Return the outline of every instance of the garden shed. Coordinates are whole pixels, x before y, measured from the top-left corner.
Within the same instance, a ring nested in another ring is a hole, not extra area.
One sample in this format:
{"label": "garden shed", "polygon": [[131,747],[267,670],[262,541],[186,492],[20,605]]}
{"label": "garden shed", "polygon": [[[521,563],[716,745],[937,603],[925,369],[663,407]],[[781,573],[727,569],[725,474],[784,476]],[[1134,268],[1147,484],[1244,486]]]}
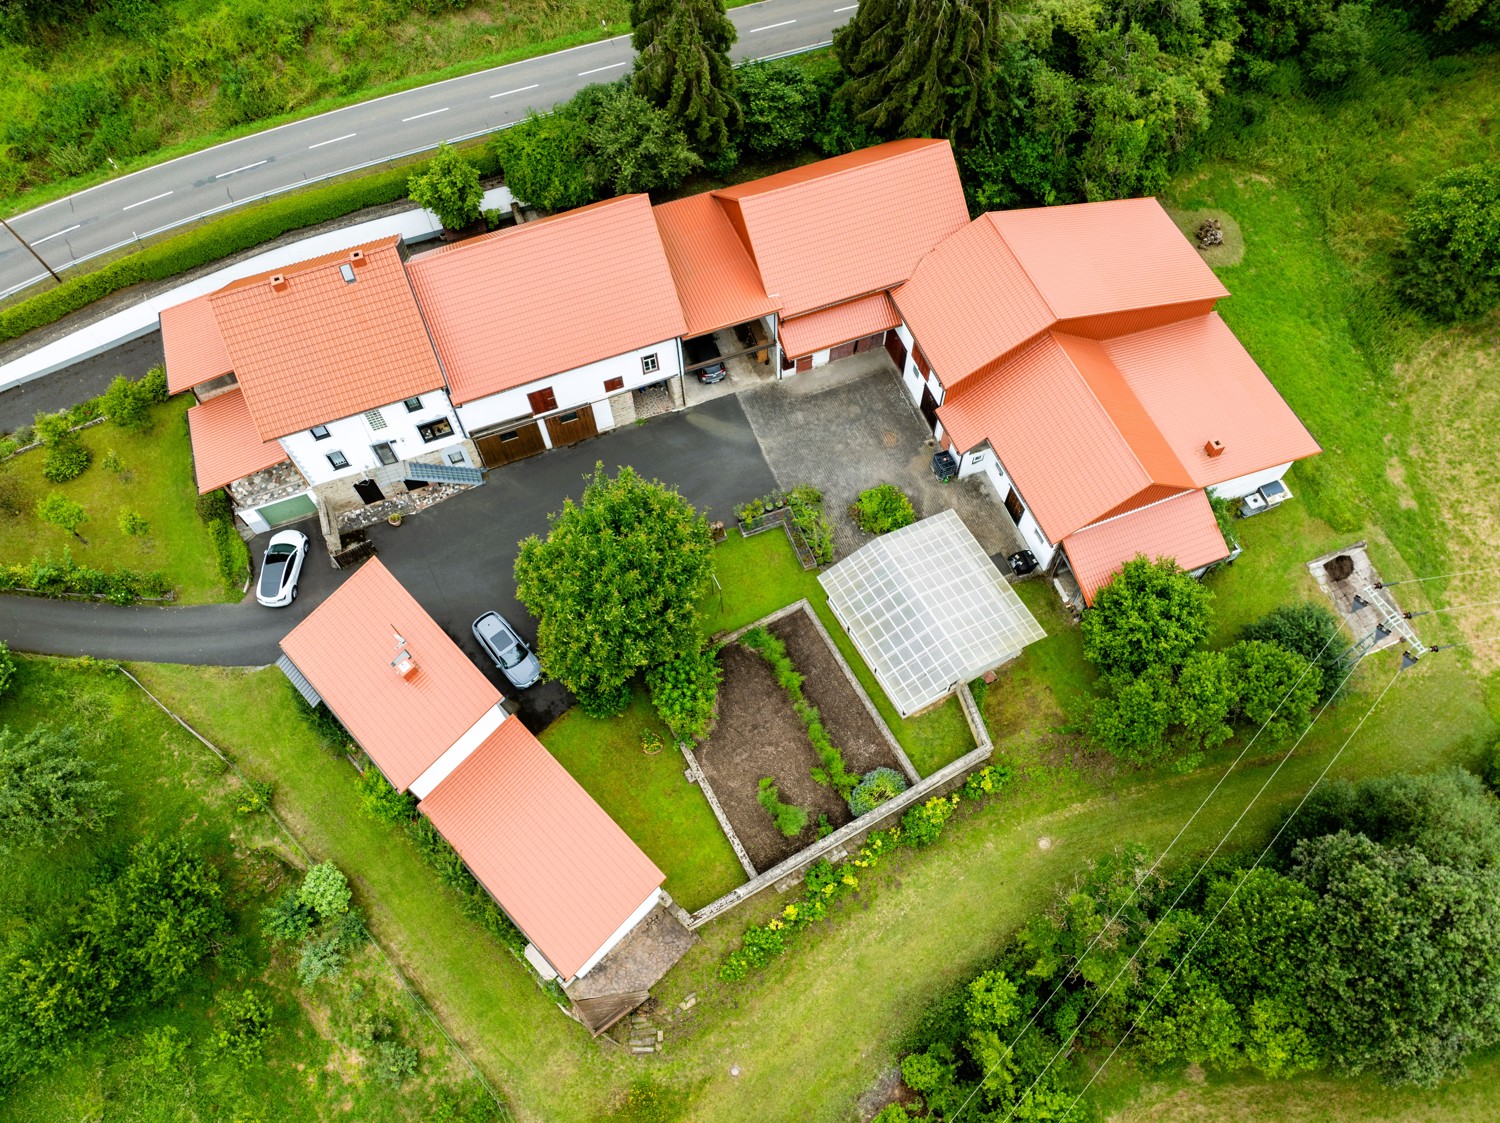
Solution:
{"label": "garden shed", "polygon": [[819,580],[828,594],[830,606],[903,718],[933,704],[957,687],[1013,659],[1027,645],[1046,635],[954,510],[950,509],[873,540],[820,575]]}

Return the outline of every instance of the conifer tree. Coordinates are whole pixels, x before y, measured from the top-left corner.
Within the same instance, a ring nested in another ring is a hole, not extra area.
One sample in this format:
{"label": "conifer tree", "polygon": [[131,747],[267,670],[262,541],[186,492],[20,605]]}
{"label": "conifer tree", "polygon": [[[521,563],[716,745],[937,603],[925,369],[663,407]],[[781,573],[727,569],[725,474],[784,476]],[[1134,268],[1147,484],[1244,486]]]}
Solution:
{"label": "conifer tree", "polygon": [[886,135],[913,137],[944,137],[956,141],[971,134],[990,110],[995,97],[993,78],[1001,48],[1001,16],[993,0],[863,0],[849,24],[834,34],[834,50],[848,78],[836,96],[848,106],[856,120]]}
{"label": "conifer tree", "polygon": [[679,121],[697,152],[714,155],[728,148],[732,131],[740,126],[741,110],[733,95],[734,72],[727,53],[736,38],[735,28],[725,14],[724,0],[632,0],[630,14],[634,30],[631,42],[638,53],[633,74],[633,89]]}

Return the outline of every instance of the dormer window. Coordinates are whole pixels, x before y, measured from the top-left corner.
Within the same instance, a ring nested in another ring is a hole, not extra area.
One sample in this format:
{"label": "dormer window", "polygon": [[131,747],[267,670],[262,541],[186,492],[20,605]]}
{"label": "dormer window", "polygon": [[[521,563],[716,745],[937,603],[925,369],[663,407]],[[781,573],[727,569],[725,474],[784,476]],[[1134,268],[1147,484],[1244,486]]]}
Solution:
{"label": "dormer window", "polygon": [[329,429],[325,426],[321,425],[316,425],[309,430],[314,440],[320,440],[327,439],[330,435]]}

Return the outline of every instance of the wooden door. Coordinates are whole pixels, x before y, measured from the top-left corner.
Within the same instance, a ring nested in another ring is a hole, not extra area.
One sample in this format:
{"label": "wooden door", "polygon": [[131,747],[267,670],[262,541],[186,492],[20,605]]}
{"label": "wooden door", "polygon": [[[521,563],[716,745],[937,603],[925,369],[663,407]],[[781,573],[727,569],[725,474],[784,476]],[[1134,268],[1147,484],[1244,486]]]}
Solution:
{"label": "wooden door", "polygon": [[841,359],[853,355],[856,349],[856,342],[852,341],[835,346],[830,349],[830,361]]}
{"label": "wooden door", "polygon": [[539,424],[533,420],[516,427],[478,437],[474,439],[484,467],[493,468],[529,457],[545,450],[545,445]]}
{"label": "wooden door", "polygon": [[1025,509],[1016,491],[1012,487],[1008,492],[1004,504],[1013,521],[1019,526],[1025,514]]}
{"label": "wooden door", "polygon": [[555,393],[552,388],[548,387],[528,394],[528,401],[534,415],[548,412],[557,408]]}
{"label": "wooden door", "polygon": [[907,348],[896,330],[891,330],[886,333],[885,347],[899,373],[904,374],[907,356]]}
{"label": "wooden door", "polygon": [[856,354],[865,353],[883,344],[885,332],[881,332],[867,336],[855,341],[854,350]]}
{"label": "wooden door", "polygon": [[935,432],[938,420],[937,411],[938,403],[924,379],[920,411],[931,429]]}
{"label": "wooden door", "polygon": [[598,434],[592,405],[584,405],[578,409],[550,416],[545,419],[552,445],[556,447],[573,444]]}
{"label": "wooden door", "polygon": [[796,360],[795,365],[796,371],[801,372],[812,370],[813,356],[804,356]]}

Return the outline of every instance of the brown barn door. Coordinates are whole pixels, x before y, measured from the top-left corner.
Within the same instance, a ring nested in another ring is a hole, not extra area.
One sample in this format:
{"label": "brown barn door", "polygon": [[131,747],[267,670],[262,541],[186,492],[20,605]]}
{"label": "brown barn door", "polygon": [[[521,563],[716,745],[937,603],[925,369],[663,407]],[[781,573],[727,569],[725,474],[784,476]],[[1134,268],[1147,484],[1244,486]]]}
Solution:
{"label": "brown barn door", "polygon": [[830,361],[841,359],[853,355],[856,349],[856,341],[851,341],[830,348]]}
{"label": "brown barn door", "polygon": [[484,468],[493,468],[517,461],[544,451],[545,445],[538,422],[531,421],[517,427],[475,438],[476,443]]}
{"label": "brown barn door", "polygon": [[586,405],[579,409],[549,416],[545,419],[553,447],[573,444],[598,434],[592,406]]}
{"label": "brown barn door", "polygon": [[856,354],[865,353],[874,349],[883,343],[885,333],[881,332],[867,336],[855,341],[854,350]]}
{"label": "brown barn door", "polygon": [[924,379],[922,397],[920,405],[920,411],[931,429],[935,432],[938,420],[937,411],[938,403]]}
{"label": "brown barn door", "polygon": [[891,330],[886,333],[885,347],[898,371],[904,374],[907,355],[907,349],[896,330]]}

